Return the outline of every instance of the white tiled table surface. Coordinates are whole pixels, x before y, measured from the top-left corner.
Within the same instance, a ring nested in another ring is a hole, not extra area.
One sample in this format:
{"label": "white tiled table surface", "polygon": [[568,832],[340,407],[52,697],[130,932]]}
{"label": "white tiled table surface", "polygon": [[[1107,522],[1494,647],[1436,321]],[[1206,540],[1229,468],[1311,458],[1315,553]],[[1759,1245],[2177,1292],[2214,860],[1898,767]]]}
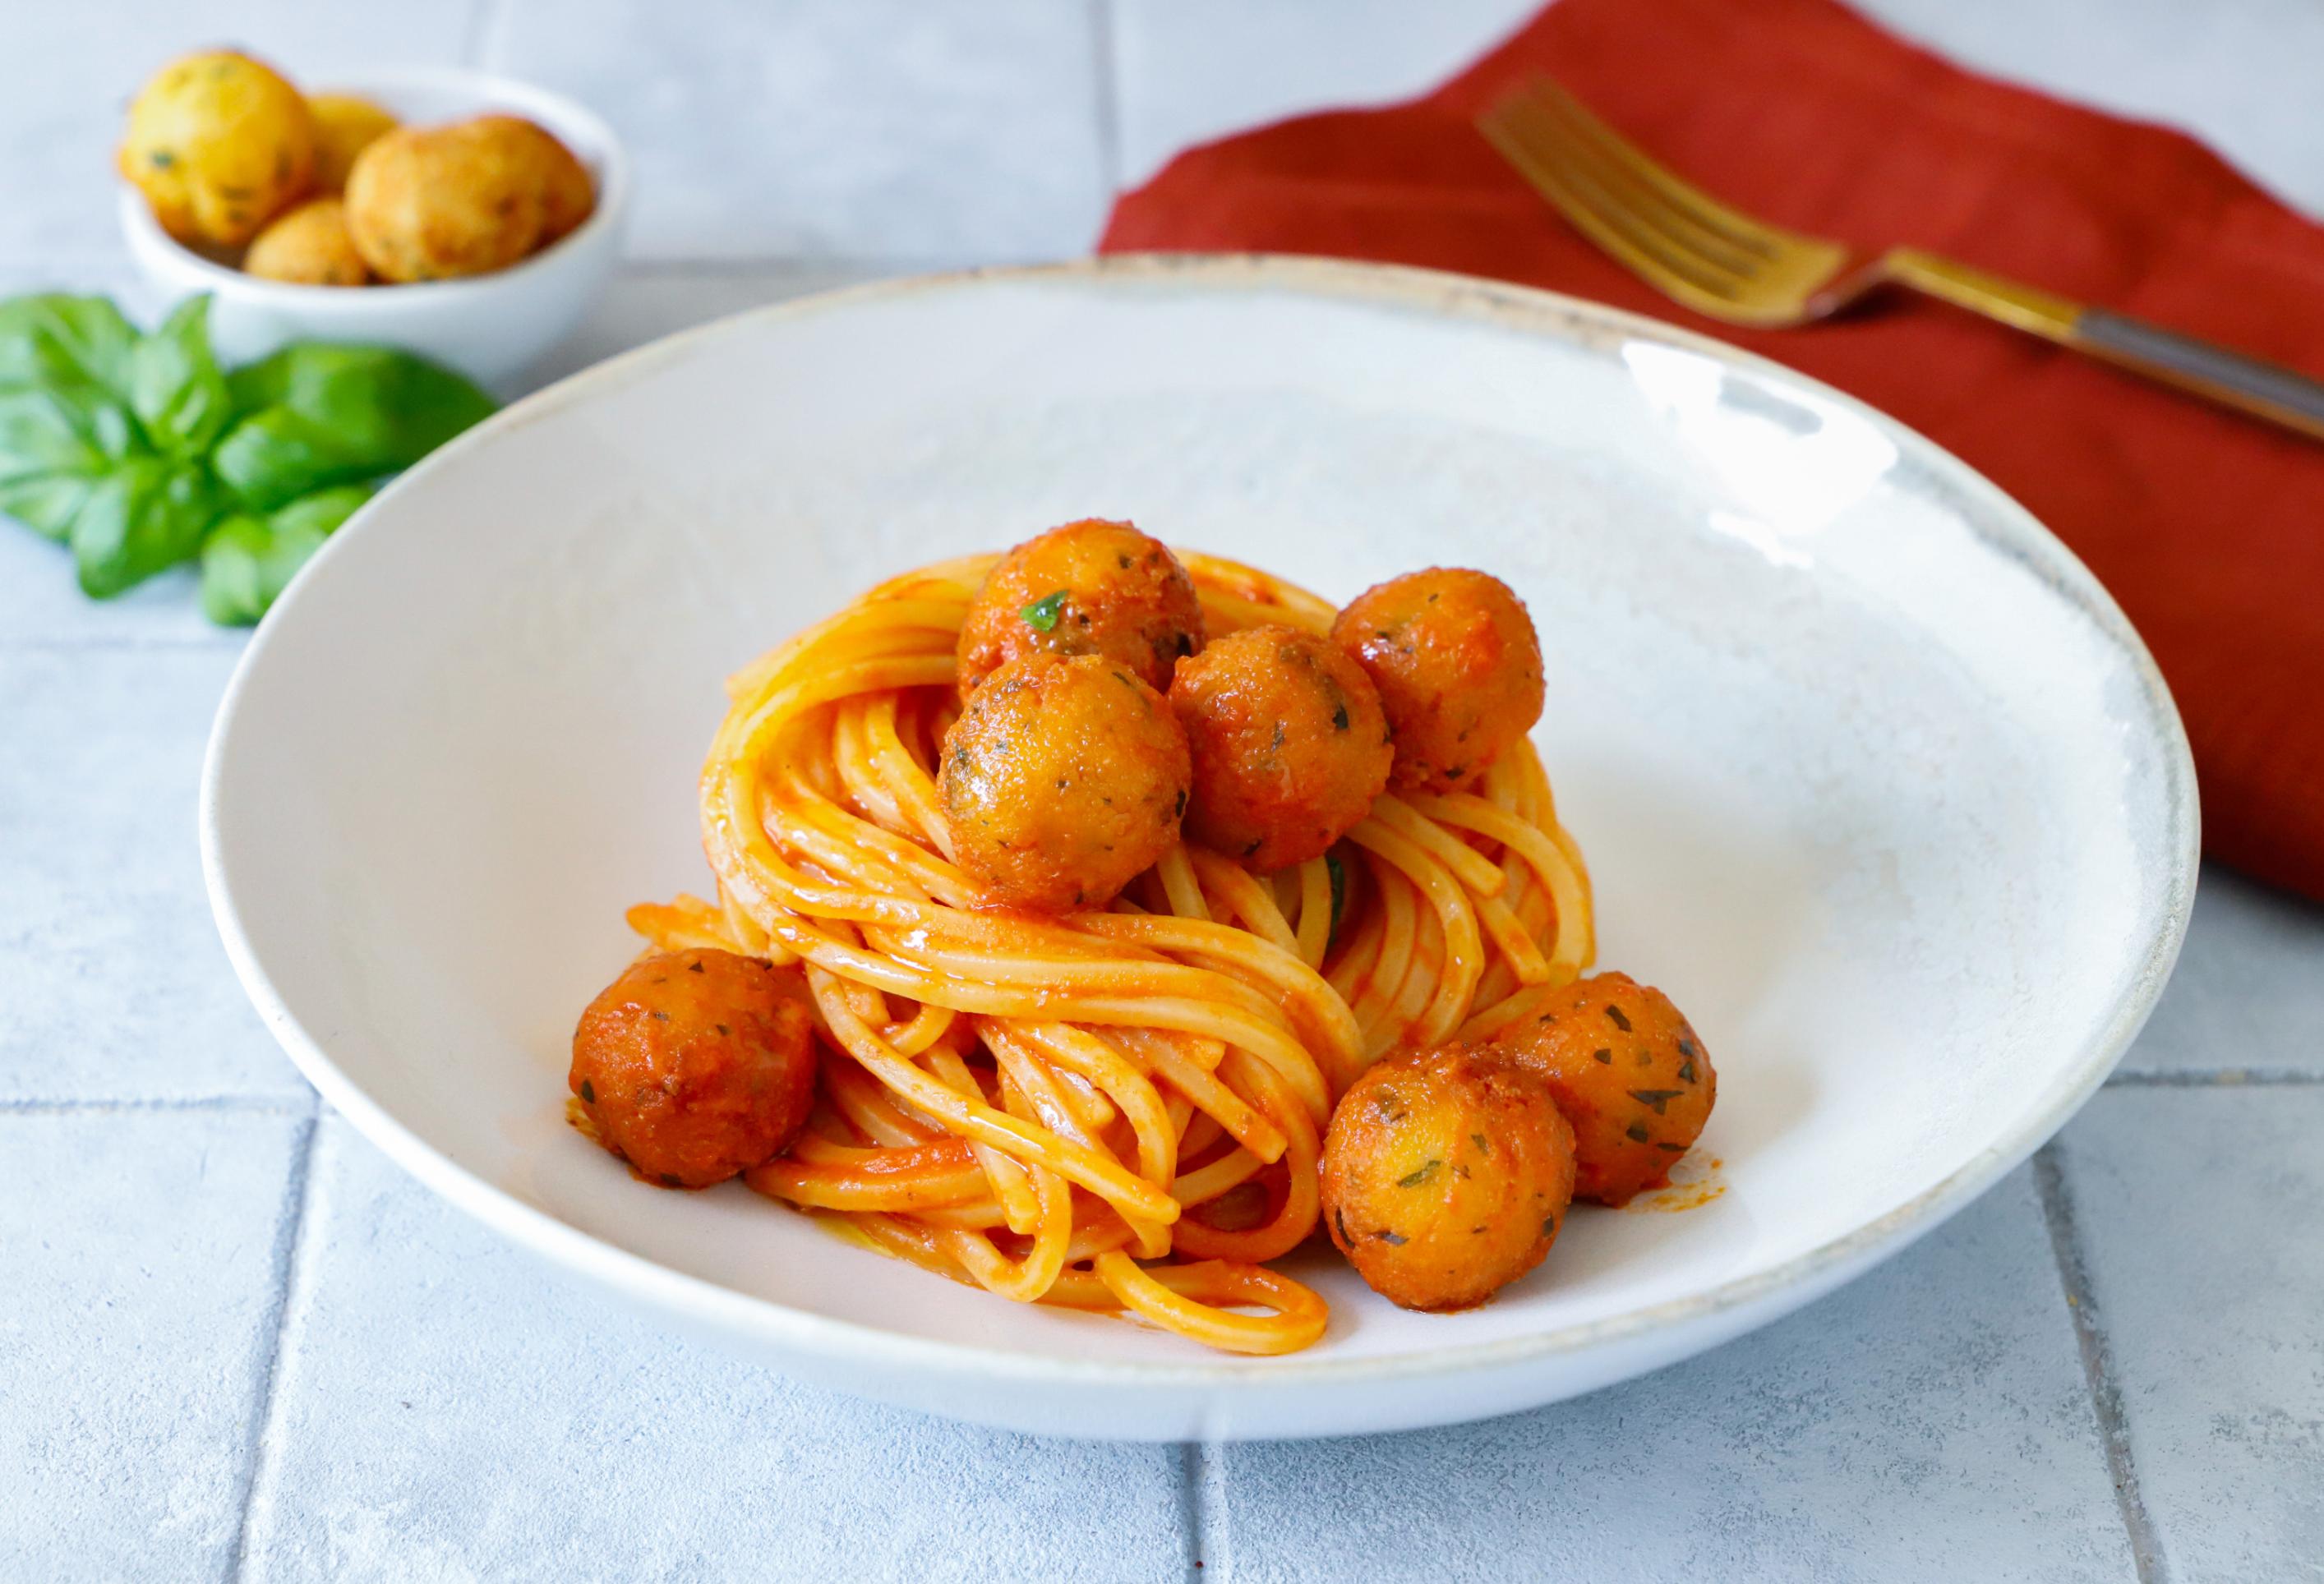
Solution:
{"label": "white tiled table surface", "polygon": [[[2123,1071],[2051,1148],[1915,1249],[1788,1322],[1666,1373],[1551,1409],[1459,1430],[1345,1442],[1176,1448],[1050,1442],[924,1420],[809,1389],[679,1341],[544,1271],[429,1196],[318,1104],[244,1006],[207,917],[191,826],[200,745],[241,640],[205,627],[177,577],[101,608],[80,601],[57,553],[0,524],[0,1578],[1093,1578],[2324,1579],[2324,913],[2209,871],[2179,976]],[[1116,186],[1140,180],[1185,143],[1293,110],[1403,94],[1450,70],[1522,15],[1531,0],[987,0],[967,6],[889,0],[410,0],[364,8],[338,0],[0,0],[0,290],[127,285],[110,219],[105,159],[124,95],[162,52],[210,37],[240,40],[312,78],[385,63],[476,62],[586,96],[633,140],[643,181],[630,269],[543,378],[733,309],[881,272],[1084,251]],[[1984,69],[2200,132],[2293,202],[2324,212],[2324,5],[2296,0],[1877,0],[1892,23]]]}

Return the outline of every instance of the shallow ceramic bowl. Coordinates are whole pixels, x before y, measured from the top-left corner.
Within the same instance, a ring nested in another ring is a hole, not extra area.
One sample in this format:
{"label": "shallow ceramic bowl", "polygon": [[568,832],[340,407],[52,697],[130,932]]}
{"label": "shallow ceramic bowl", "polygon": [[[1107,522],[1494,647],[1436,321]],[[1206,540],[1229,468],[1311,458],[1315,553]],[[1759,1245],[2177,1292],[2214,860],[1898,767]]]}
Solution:
{"label": "shallow ceramic bowl", "polygon": [[373,98],[406,124],[430,124],[500,110],[528,116],[562,139],[594,176],[598,201],[589,218],[564,238],[505,270],[467,279],[354,288],[297,285],[259,279],[197,253],[163,233],[142,195],[124,181],[118,194],[119,218],[128,247],[150,289],[164,305],[201,291],[213,294],[209,329],[219,355],[231,365],[261,357],[289,341],[308,339],[395,346],[453,367],[486,384],[503,380],[532,363],[574,327],[603,289],[618,260],[632,186],[628,160],[620,141],[601,119],[571,99],[512,79],[452,69],[388,73],[317,87]]}
{"label": "shallow ceramic bowl", "polygon": [[[875,286],[748,314],[619,359],[521,403],[405,475],[334,539],[262,627],[218,715],[201,818],[209,888],[234,962],[270,1026],[331,1103],[420,1179],[526,1248],[783,1370],[931,1411],[1048,1432],[1106,1437],[1282,1436],[1392,1429],[1501,1414],[1591,1389],[1708,1348],[1829,1291],[1938,1223],[2050,1137],[2102,1080],[2145,1017],[2176,954],[2193,884],[2198,815],[2185,739],[2147,654],[2089,574],[2019,507],[1932,444],[1831,391],[1702,338],[1563,298],[1437,275],[1305,260],[1128,260]],[[1721,1072],[1720,1107],[1677,1192],[1621,1211],[1581,1210],[1543,1267],[1474,1312],[1425,1316],[1391,1308],[1324,1251],[1292,1262],[1333,1306],[1326,1340],[1289,1358],[1226,1358],[1118,1320],[1015,1306],[858,1249],[734,1185],[696,1195],[645,1189],[562,1120],[568,1041],[578,1009],[632,953],[622,907],[704,885],[694,782],[732,668],[890,574],[1090,514],[1129,516],[1169,539],[1257,561],[1336,597],[1431,562],[1490,567],[1530,602],[1549,659],[1541,750],[1598,881],[1603,962],[1671,990],[1705,1036]]]}

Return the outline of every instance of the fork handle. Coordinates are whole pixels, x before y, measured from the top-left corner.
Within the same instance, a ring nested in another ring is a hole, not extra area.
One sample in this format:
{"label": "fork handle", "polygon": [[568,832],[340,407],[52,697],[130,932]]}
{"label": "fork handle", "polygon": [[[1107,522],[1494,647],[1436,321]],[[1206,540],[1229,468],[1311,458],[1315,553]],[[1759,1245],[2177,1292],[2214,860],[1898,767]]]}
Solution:
{"label": "fork handle", "polygon": [[2324,438],[2324,383],[2275,364],[2102,309],[2085,309],[2075,320],[2072,345],[2163,382],[2285,425],[2319,438]]}
{"label": "fork handle", "polygon": [[1930,295],[2142,373],[2150,378],[2270,420],[2315,438],[2324,439],[2324,383],[2289,369],[2103,309],[2084,307],[2061,297],[1915,249],[1898,248],[1884,260],[1888,278]]}

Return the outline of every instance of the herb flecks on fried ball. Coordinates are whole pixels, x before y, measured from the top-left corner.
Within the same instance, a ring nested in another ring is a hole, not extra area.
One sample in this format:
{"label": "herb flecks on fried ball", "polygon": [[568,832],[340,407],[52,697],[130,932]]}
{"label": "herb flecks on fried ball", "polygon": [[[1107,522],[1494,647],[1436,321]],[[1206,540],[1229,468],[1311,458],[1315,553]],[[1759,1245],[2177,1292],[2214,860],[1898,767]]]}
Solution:
{"label": "herb flecks on fried ball", "polygon": [[1668,1171],[1699,1138],[1716,1101],[1717,1076],[1702,1040],[1668,997],[1617,972],[1578,980],[1545,1003],[1537,1014],[1498,1036],[1489,1045],[1543,1076],[1574,1129],[1579,1165],[1577,1196],[1616,1205],[1667,1183]]}
{"label": "herb flecks on fried ball", "polygon": [[1323,1158],[1322,1193],[1329,1235],[1370,1286],[1405,1308],[1454,1311],[1478,1304],[1539,1264],[1557,1236],[1572,1198],[1575,1177],[1574,1137],[1545,1083],[1527,1069],[1489,1050],[1451,1045],[1397,1054],[1375,1064],[1343,1094],[1332,1118]]}
{"label": "herb flecks on fried ball", "polygon": [[1361,668],[1327,639],[1286,627],[1264,625],[1229,634],[1178,664],[1170,689],[1170,704],[1186,731],[1193,757],[1193,791],[1185,823],[1190,838],[1267,872],[1319,856],[1366,815],[1386,785],[1393,756],[1379,696]]}
{"label": "herb flecks on fried ball", "polygon": [[1166,699],[1120,662],[1105,656],[1034,653],[1005,663],[977,687],[945,737],[937,791],[958,865],[1001,905],[1054,913],[1102,907],[1176,842],[1192,778],[1185,736]]}
{"label": "herb flecks on fried ball", "polygon": [[182,243],[221,251],[244,246],[272,218],[309,189],[317,160],[317,132],[306,100],[272,67],[235,51],[191,53],[164,67],[141,90],[131,106],[117,160],[121,174],[143,193],[161,229]]}
{"label": "herb flecks on fried ball", "polygon": [[1204,636],[1203,613],[1191,578],[1170,549],[1129,523],[1093,519],[1063,525],[1011,548],[995,563],[970,604],[958,643],[958,679],[963,694],[970,694],[1001,666],[1027,654],[1102,655],[1119,662],[1154,690],[1167,691],[1176,661],[1201,649]]}
{"label": "herb flecks on fried ball", "polygon": [[701,949],[650,956],[632,964],[585,1009],[574,1037],[568,1087],[580,1101],[600,1144],[626,1161],[641,1179],[666,1186],[696,1188],[716,1183],[764,1162],[788,1147],[812,1106],[816,1072],[812,1018],[803,974],[724,951]]}
{"label": "herb flecks on fried ball", "polygon": [[1506,585],[1483,572],[1435,567],[1389,580],[1365,591],[1343,609],[1333,627],[1333,639],[1362,665],[1379,691],[1395,740],[1392,784],[1399,790],[1446,791],[1466,784],[1527,732],[1540,717],[1545,692],[1538,636],[1524,605]]}

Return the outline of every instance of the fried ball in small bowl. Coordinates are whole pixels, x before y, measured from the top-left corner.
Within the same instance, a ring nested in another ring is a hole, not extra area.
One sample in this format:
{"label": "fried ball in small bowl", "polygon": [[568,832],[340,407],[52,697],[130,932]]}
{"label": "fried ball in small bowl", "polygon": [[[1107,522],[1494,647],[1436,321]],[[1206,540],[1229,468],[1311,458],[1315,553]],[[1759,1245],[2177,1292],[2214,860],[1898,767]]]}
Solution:
{"label": "fried ball in small bowl", "polygon": [[1434,567],[1390,580],[1365,591],[1343,609],[1332,629],[1334,640],[1363,666],[1379,693],[1396,741],[1392,783],[1398,790],[1446,791],[1463,786],[1529,731],[1540,716],[1545,695],[1538,634],[1523,603],[1505,584],[1481,571]]}
{"label": "fried ball in small bowl", "polygon": [[960,867],[1001,905],[1053,913],[1102,907],[1176,842],[1192,776],[1185,736],[1166,699],[1115,659],[1097,655],[1067,657],[1035,652],[1005,664],[975,690],[945,736],[938,778],[939,800]]}
{"label": "fried ball in small bowl", "polygon": [[574,1038],[568,1086],[580,1101],[600,1143],[645,1180],[671,1187],[707,1187],[764,1162],[787,1148],[812,1108],[816,1074],[812,1015],[803,974],[722,950],[692,949],[643,958],[623,972],[582,1014]]}
{"label": "fried ball in small bowl", "polygon": [[217,251],[245,245],[274,216],[309,188],[317,155],[317,132],[305,100],[290,84],[266,64],[235,51],[192,53],[169,64],[149,80],[132,103],[117,161],[121,175],[143,194],[161,228],[182,244]]}
{"label": "fried ball in small bowl", "polygon": [[492,124],[496,134],[524,148],[540,180],[543,201],[543,224],[535,250],[551,245],[586,221],[595,207],[595,186],[587,170],[565,143],[536,122],[514,115],[494,115],[478,117],[478,122]]}
{"label": "fried ball in small bowl", "polygon": [[244,272],[256,277],[291,283],[346,287],[364,286],[371,280],[366,264],[348,235],[342,202],[335,198],[319,198],[302,203],[272,222],[252,244],[244,259]]}
{"label": "fried ball in small bowl", "polygon": [[1545,1083],[1527,1069],[1489,1050],[1449,1045],[1397,1054],[1374,1064],[1342,1096],[1332,1116],[1322,1162],[1322,1196],[1329,1235],[1370,1286],[1403,1307],[1436,1312],[1473,1307],[1538,1265],[1555,1239],[1572,1199],[1575,1177],[1574,1135]]}
{"label": "fried ball in small bowl", "polygon": [[1011,548],[992,567],[970,604],[957,648],[959,686],[967,695],[1001,665],[1026,654],[1102,655],[1120,663],[1154,690],[1167,691],[1176,661],[1201,649],[1204,636],[1203,613],[1190,576],[1170,549],[1129,523],[1091,519],[1056,528]]}
{"label": "fried ball in small bowl", "polygon": [[318,148],[312,190],[327,197],[342,194],[355,159],[365,147],[400,124],[395,115],[370,99],[353,94],[319,94],[308,96],[307,104],[317,131]]}
{"label": "fried ball in small bowl", "polygon": [[355,160],[345,193],[348,225],[356,247],[374,273],[389,281],[408,282],[473,276],[505,269],[533,251],[542,235],[547,199],[536,143],[510,131],[505,117],[481,117],[438,127],[401,126],[373,142]]}
{"label": "fried ball in small bowl", "polygon": [[1700,1036],[1665,995],[1618,972],[1578,980],[1545,1003],[1538,1014],[1498,1035],[1488,1048],[1498,1049],[1545,1078],[1574,1130],[1578,1162],[1577,1196],[1614,1205],[1667,1183],[1669,1169],[1698,1139],[1716,1102],[1717,1075]]}
{"label": "fried ball in small bowl", "polygon": [[1189,740],[1194,780],[1185,826],[1191,838],[1267,872],[1319,856],[1365,815],[1386,785],[1393,756],[1379,696],[1360,667],[1327,639],[1286,627],[1261,625],[1222,637],[1177,665],[1168,696]]}

